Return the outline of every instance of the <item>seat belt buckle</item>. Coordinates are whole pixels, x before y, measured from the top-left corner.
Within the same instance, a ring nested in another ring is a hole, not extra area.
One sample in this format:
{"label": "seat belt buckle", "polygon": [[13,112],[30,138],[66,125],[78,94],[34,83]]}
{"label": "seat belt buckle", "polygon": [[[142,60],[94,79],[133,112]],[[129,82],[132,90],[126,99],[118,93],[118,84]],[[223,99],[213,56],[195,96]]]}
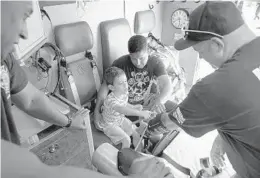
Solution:
{"label": "seat belt buckle", "polygon": [[97,67],[97,65],[91,52],[86,51],[85,56],[85,57],[89,59],[90,63],[90,64],[92,68]]}
{"label": "seat belt buckle", "polygon": [[68,68],[67,67],[65,71],[66,73],[66,74],[68,77],[73,76],[71,70]]}
{"label": "seat belt buckle", "polygon": [[90,58],[90,64],[92,68],[97,67],[97,66],[96,62],[92,59],[92,61]]}

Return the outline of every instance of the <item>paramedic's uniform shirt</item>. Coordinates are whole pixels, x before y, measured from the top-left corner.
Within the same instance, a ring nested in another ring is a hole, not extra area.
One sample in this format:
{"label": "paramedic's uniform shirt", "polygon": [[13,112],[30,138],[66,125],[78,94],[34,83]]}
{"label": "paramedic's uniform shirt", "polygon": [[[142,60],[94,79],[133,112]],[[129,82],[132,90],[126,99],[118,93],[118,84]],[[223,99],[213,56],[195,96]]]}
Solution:
{"label": "paramedic's uniform shirt", "polygon": [[172,119],[189,134],[196,137],[199,137],[212,130],[217,129],[225,143],[224,147],[229,159],[237,173],[242,177],[255,178],[260,177],[260,37],[257,38],[237,51],[233,57],[229,60],[219,69],[193,86],[188,96],[180,105],[176,112],[171,113],[169,116],[174,115],[176,119]]}

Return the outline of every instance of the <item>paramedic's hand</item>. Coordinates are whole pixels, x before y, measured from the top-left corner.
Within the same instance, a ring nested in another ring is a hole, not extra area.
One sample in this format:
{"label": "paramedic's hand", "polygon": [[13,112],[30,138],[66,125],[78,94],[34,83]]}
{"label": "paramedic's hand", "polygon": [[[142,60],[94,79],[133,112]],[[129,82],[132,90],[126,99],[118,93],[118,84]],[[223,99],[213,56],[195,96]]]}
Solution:
{"label": "paramedic's hand", "polygon": [[75,113],[73,113],[72,118],[72,122],[70,128],[75,129],[86,129],[87,127],[86,123],[86,119],[90,119],[89,116],[89,110],[85,109],[82,109],[80,110]]}
{"label": "paramedic's hand", "polygon": [[150,110],[155,112],[159,114],[160,113],[166,112],[165,111],[165,107],[163,103],[161,103],[160,99],[158,97],[154,97],[156,98],[151,99],[150,104],[149,102],[148,108],[152,108]]}
{"label": "paramedic's hand", "polygon": [[219,168],[221,168],[225,166],[225,161],[224,157],[225,151],[224,152],[222,143],[223,142],[219,134],[214,141],[214,143],[213,143],[211,151],[210,150],[210,155],[212,163]]}
{"label": "paramedic's hand", "polygon": [[156,158],[147,158],[147,160],[145,160],[139,164],[135,164],[134,163],[135,167],[131,166],[131,168],[129,168],[133,170],[128,170],[131,172],[129,176],[129,177],[134,178],[174,178],[173,174],[170,173],[170,169],[168,167],[167,168],[163,162]]}

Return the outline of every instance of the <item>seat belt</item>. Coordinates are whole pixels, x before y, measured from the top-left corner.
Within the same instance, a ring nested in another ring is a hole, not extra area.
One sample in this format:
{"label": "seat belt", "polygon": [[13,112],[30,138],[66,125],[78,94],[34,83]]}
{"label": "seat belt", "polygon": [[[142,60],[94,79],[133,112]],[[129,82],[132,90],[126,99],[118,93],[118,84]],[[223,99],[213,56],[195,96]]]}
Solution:
{"label": "seat belt", "polygon": [[173,166],[181,172],[186,175],[190,177],[191,178],[195,178],[195,176],[190,169],[183,166],[179,164],[167,155],[165,154],[164,153],[163,158],[166,160]]}
{"label": "seat belt", "polygon": [[[68,67],[66,61],[62,61],[62,65],[65,69],[67,77],[68,77],[68,81],[70,85],[71,90],[76,104],[79,106],[81,106],[80,98],[78,92],[74,79],[72,73]],[[96,91],[98,92],[101,85],[100,80],[100,78],[96,62],[94,59],[93,54],[92,56],[91,52],[86,51],[85,56],[89,61],[91,66],[94,79],[95,83]],[[65,58],[64,60],[66,60]]]}
{"label": "seat belt", "polygon": [[68,67],[66,70],[67,77],[68,75],[68,80],[70,85],[73,96],[75,101],[78,106],[81,106],[80,98],[78,92],[74,79],[72,73]]}
{"label": "seat belt", "polygon": [[89,59],[92,69],[94,79],[95,83],[95,86],[98,93],[99,90],[101,85],[100,76],[98,70],[97,64],[94,56],[93,56],[91,52],[86,51],[85,56],[88,60]]}
{"label": "seat belt", "polygon": [[66,58],[64,57],[63,57],[60,62],[60,66],[62,66],[64,68],[65,72],[66,76],[67,74],[69,84],[71,89],[72,93],[75,103],[79,106],[81,106],[80,98],[78,92],[74,79],[72,73],[69,68],[67,64]]}

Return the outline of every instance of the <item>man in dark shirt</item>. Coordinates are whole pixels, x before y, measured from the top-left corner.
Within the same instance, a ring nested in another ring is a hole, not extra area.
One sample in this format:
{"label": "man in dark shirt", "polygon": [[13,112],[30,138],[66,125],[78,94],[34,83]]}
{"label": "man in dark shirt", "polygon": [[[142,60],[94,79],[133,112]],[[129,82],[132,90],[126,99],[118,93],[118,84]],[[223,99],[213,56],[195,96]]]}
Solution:
{"label": "man in dark shirt", "polygon": [[169,113],[162,114],[149,123],[149,131],[160,132],[166,129],[173,129],[180,126],[187,133],[195,137],[199,137],[210,131],[217,129],[223,141],[223,147],[230,161],[238,176],[245,178],[253,178],[260,177],[260,56],[260,37],[256,36],[244,22],[240,12],[232,2],[227,2],[207,1],[194,10],[190,15],[189,26],[188,30],[183,30],[185,33],[184,39],[181,39],[175,43],[176,50],[182,50],[192,46],[199,54],[200,58],[204,59],[217,69],[216,71],[204,78],[193,86],[186,99]]}
{"label": "man in dark shirt", "polygon": [[[148,104],[147,108],[161,113],[164,109],[164,105],[168,98],[171,92],[170,80],[166,70],[165,66],[161,60],[155,56],[148,56],[148,46],[147,39],[143,36],[139,35],[135,35],[130,38],[128,42],[128,48],[129,54],[121,57],[114,61],[112,65],[121,68],[126,74],[128,82],[129,103],[134,105],[139,104],[143,105],[147,100],[149,92],[149,88],[153,80],[156,79],[158,84],[159,92],[155,98]],[[95,110],[95,119],[99,119],[101,116],[100,112],[100,108],[102,104],[108,93],[107,85],[104,81],[98,93],[98,97]]]}
{"label": "man in dark shirt", "polygon": [[128,88],[129,94],[129,103],[134,104],[143,104],[146,96],[148,94],[149,86],[154,78],[158,78],[159,82],[167,85],[161,90],[161,96],[158,96],[158,101],[159,99],[161,104],[165,102],[165,97],[170,91],[168,78],[165,66],[160,59],[155,56],[148,56],[147,49],[147,41],[145,37],[140,35],[136,35],[131,37],[129,41],[129,54],[121,57],[115,61],[114,61],[112,65],[123,69],[126,74],[128,80],[129,90]]}

